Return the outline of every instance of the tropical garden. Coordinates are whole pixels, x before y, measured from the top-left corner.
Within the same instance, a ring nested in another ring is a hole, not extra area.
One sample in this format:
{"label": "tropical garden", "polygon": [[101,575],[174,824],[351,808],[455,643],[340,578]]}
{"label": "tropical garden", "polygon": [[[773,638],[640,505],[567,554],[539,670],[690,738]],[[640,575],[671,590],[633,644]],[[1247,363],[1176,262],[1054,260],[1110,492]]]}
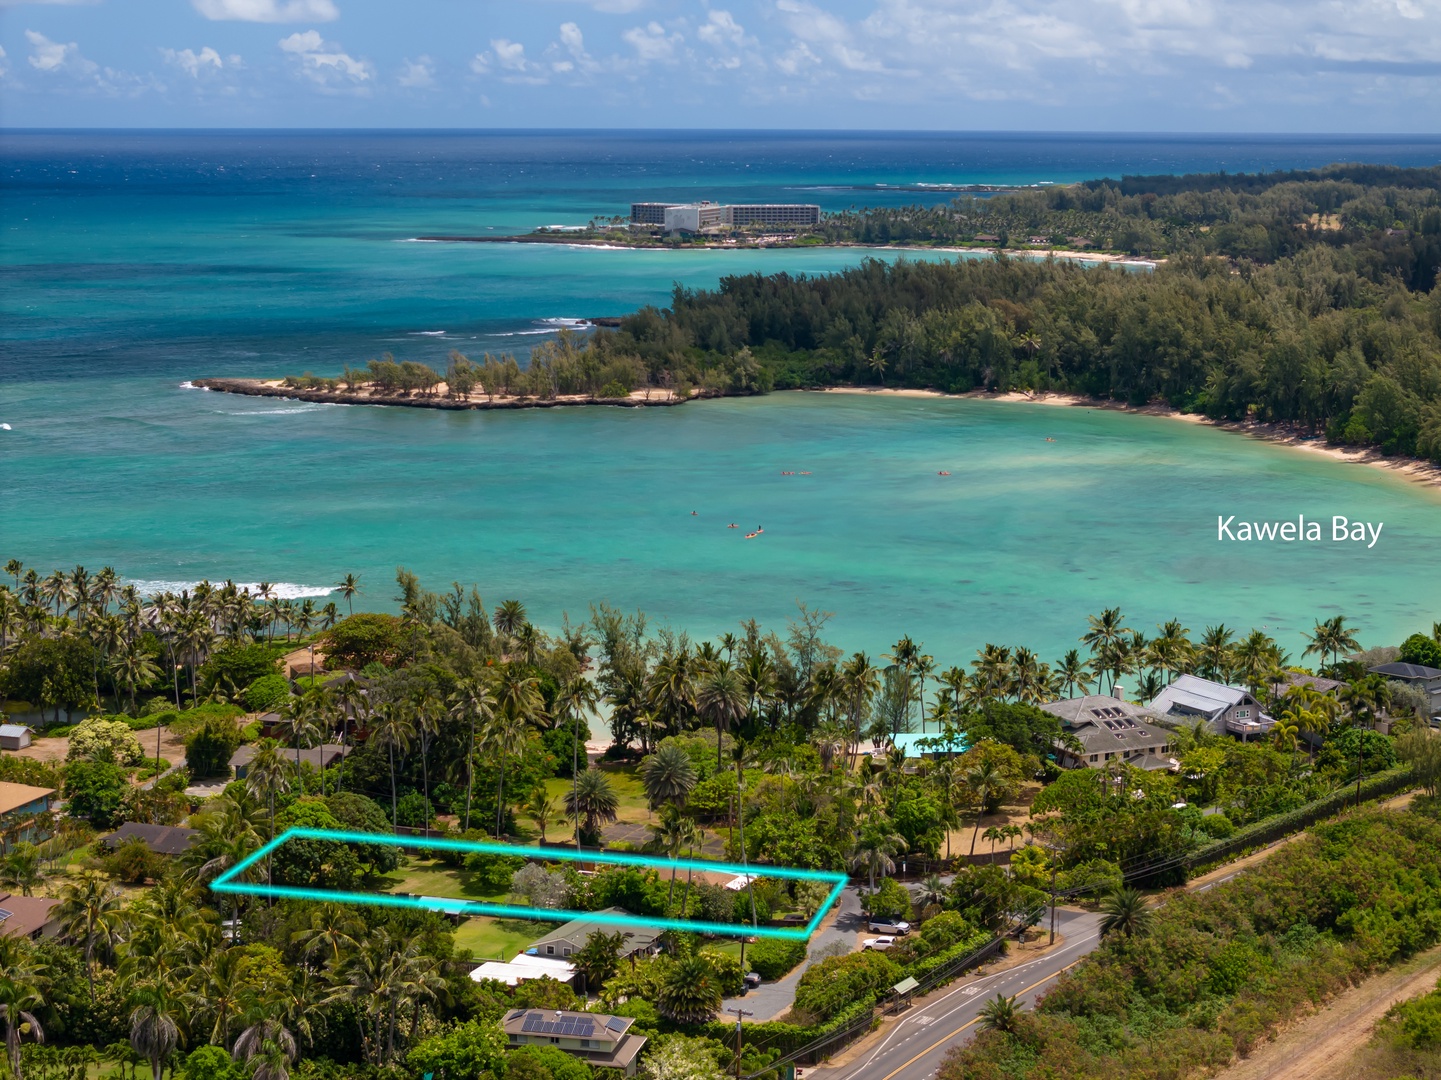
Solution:
{"label": "tropical garden", "polygon": [[[11,1072],[44,1076],[77,1066],[191,1076],[457,1074],[586,1080],[587,1062],[506,1045],[497,1020],[509,1007],[592,1008],[636,1018],[652,1080],[670,1080],[686,1061],[714,1077],[737,1063],[721,1007],[750,970],[773,982],[802,968],[788,1014],[752,1028],[740,1065],[749,1073],[817,1034],[861,1020],[900,978],[941,973],[996,938],[1024,934],[1055,895],[1103,906],[1116,934],[1104,955],[1147,940],[1181,905],[1153,916],[1132,890],[1163,863],[1175,879],[1214,843],[1293,816],[1388,777],[1435,790],[1441,751],[1416,692],[1367,670],[1392,658],[1424,663],[1441,649],[1441,624],[1390,647],[1366,650],[1346,618],[1319,620],[1299,658],[1261,632],[1165,623],[1150,633],[1111,609],[1087,619],[1072,650],[1047,662],[1023,646],[985,645],[970,662],[942,665],[906,636],[880,655],[844,654],[826,641],[827,614],[802,608],[783,631],[748,623],[707,642],[600,604],[584,622],[542,631],[516,599],[488,606],[474,588],[434,593],[400,570],[391,612],[365,610],[366,587],[352,576],[336,584],[339,604],[292,603],[229,583],[143,597],[111,571],[40,574],[12,560],[0,596],[0,692],[41,738],[66,738],[64,760],[0,754],[0,780],[54,788],[66,802],[42,824],[49,840],[10,844],[0,856],[0,888],[59,899],[60,936],[36,943],[1,936],[0,997]],[[755,925],[805,921],[825,904],[823,887],[758,877],[737,892],[686,869],[603,868],[584,874],[564,863],[425,847],[434,838],[495,839],[847,871],[874,917],[911,920],[919,929],[886,953],[846,945],[813,955],[798,944],[666,933],[656,954],[628,958],[624,933],[593,933],[577,956],[578,988],[542,979],[511,988],[468,978],[475,961],[536,939],[558,912],[618,907],[636,914]],[[1175,768],[1059,769],[1056,752],[1073,738],[1045,703],[1130,686],[1144,699],[1188,671],[1249,688],[1279,720],[1265,739],[1242,743],[1198,725],[1177,724]],[[234,867],[251,884],[499,899],[536,908],[537,920],[454,920],[434,912],[211,892],[207,885]],[[1308,964],[1324,953],[1338,978],[1419,945],[1419,936],[1352,956],[1353,901],[1338,897],[1279,928]],[[1372,856],[1415,868],[1432,826],[1376,818]],[[170,857],[103,837],[125,820],[195,829],[187,853]],[[251,855],[293,826],[407,839],[406,847],[314,838],[289,841],[257,862]],[[181,732],[184,758],[155,760],[150,729]],[[1205,1001],[1217,1010],[1247,988],[1246,977]],[[305,754],[325,744],[341,752],[321,770]],[[1128,1047],[1130,1018],[1118,1016],[1114,1049]],[[901,733],[924,735],[916,754],[896,749]],[[247,746],[245,777],[231,779],[230,760]],[[310,658],[301,675],[282,668],[284,656]],[[1327,677],[1331,693],[1289,676]]]}

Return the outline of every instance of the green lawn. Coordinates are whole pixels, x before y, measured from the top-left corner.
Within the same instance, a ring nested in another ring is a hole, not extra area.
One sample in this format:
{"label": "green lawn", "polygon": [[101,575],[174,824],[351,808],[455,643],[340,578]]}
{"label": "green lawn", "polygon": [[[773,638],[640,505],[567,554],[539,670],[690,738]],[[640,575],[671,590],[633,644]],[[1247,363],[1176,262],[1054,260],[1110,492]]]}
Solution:
{"label": "green lawn", "polygon": [[537,920],[476,916],[465,920],[455,932],[456,948],[469,949],[477,959],[511,959],[531,943],[542,937],[560,923]]}
{"label": "green lawn", "polygon": [[481,885],[472,873],[462,869],[448,867],[436,860],[407,858],[397,871],[381,876],[378,881],[380,891],[399,892],[446,898],[486,900],[496,902],[507,902],[508,889],[491,890]]}
{"label": "green lawn", "polygon": [[[648,808],[645,790],[638,773],[638,767],[633,765],[602,765],[602,770],[608,777],[619,800],[618,817],[619,822],[647,823],[655,818]],[[551,797],[563,802],[565,793],[571,789],[572,781],[566,778],[553,778],[546,781],[547,792]],[[549,824],[548,835],[569,836],[569,822],[558,821]]]}

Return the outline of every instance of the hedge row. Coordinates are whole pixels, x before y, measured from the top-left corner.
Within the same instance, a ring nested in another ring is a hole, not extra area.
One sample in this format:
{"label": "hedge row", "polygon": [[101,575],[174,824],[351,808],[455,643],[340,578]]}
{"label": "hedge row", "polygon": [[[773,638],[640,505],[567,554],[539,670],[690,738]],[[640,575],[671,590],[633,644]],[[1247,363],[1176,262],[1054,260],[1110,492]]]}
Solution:
{"label": "hedge row", "polygon": [[[1337,789],[1318,799],[1290,811],[1267,818],[1238,829],[1228,838],[1203,845],[1188,856],[1187,866],[1194,870],[1227,857],[1236,852],[1270,843],[1334,816],[1356,801],[1358,791],[1353,783]],[[1373,775],[1361,782],[1360,801],[1365,802],[1396,794],[1414,786],[1411,767],[1406,764]]]}
{"label": "hedge row", "polygon": [[784,977],[806,959],[808,942],[800,940],[763,939],[750,946],[747,956],[750,970],[759,974],[765,981],[775,981]]}
{"label": "hedge row", "polygon": [[920,981],[927,975],[946,965],[971,954],[984,947],[994,938],[988,930],[979,930],[976,934],[936,953],[916,961],[906,969],[906,974]]}

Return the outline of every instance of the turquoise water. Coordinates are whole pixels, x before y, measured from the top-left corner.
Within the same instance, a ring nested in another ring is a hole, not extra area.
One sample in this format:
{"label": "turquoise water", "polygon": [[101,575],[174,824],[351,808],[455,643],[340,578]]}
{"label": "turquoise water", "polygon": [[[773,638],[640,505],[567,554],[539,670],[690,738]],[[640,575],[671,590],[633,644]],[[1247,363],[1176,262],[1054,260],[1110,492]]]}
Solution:
{"label": "turquoise water", "polygon": [[[329,372],[387,351],[441,365],[449,349],[525,351],[555,329],[547,320],[614,314],[666,300],[673,282],[711,287],[723,274],[754,270],[831,271],[861,256],[849,251],[672,253],[406,242],[423,233],[506,231],[618,212],[631,197],[674,197],[687,191],[761,201],[912,201],[858,189],[880,183],[1058,180],[1107,172],[1314,165],[1342,157],[1434,162],[1439,146],[1207,140],[985,140],[891,137],[624,139],[354,137],[12,136],[0,138],[0,423],[0,555],[38,566],[111,564],[136,581],[186,583],[203,577],[286,582],[292,594],[319,593],[348,571],[362,575],[366,606],[392,606],[394,567],[403,562],[435,587],[476,582],[489,603],[519,596],[546,627],[603,599],[708,636],[752,615],[779,629],[800,601],[831,612],[836,644],[878,652],[907,632],[943,663],[966,660],[982,643],[1025,644],[1050,656],[1074,644],[1088,614],[1118,604],[1141,629],[1176,614],[1189,625],[1265,626],[1293,650],[1314,619],[1344,611],[1373,643],[1391,642],[1441,616],[1434,538],[1441,533],[1441,496],[1381,472],[1164,419],[994,402],[789,394],[663,409],[451,414],[240,399],[182,388],[194,376]],[[1377,547],[1217,543],[1216,514],[1279,519],[1302,514],[1386,522]]]}

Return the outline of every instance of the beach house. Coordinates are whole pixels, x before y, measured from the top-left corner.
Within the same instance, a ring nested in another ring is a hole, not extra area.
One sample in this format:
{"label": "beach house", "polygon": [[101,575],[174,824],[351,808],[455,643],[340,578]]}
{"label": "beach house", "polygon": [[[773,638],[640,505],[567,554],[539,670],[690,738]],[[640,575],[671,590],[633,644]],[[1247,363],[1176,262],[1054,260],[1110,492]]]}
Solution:
{"label": "beach house", "polygon": [[177,856],[185,854],[200,835],[200,830],[179,826],[169,826],[127,821],[114,832],[103,838],[104,845],[112,851],[129,841],[136,840],[142,843],[153,853],[165,856]]}
{"label": "beach house", "polygon": [[56,936],[62,927],[57,911],[62,902],[57,899],[2,893],[0,897],[0,936],[20,937],[35,941]]}
{"label": "beach house", "polygon": [[587,1012],[542,1009],[512,1009],[503,1017],[501,1026],[512,1049],[527,1045],[550,1046],[588,1062],[594,1067],[620,1069],[627,1076],[635,1076],[637,1056],[647,1041],[645,1037],[632,1034],[628,1031],[635,1022],[634,1018]]}
{"label": "beach house", "polygon": [[1388,679],[1405,683],[1426,693],[1430,700],[1430,714],[1434,717],[1441,717],[1441,670],[1425,665],[1401,662],[1392,662],[1368,668],[1369,673],[1381,675]]}
{"label": "beach house", "polygon": [[[567,958],[580,950],[593,932],[602,931],[607,933],[622,932],[627,935],[621,954],[623,958],[635,955],[648,955],[655,951],[660,932],[644,926],[626,925],[622,926],[611,922],[587,918],[578,918],[565,923],[531,945],[525,952],[536,956]],[[608,907],[597,914],[629,917],[629,913],[617,907]]]}
{"label": "beach house", "polygon": [[1151,712],[1174,723],[1191,724],[1200,719],[1216,734],[1228,733],[1246,740],[1269,731],[1274,725],[1273,719],[1264,713],[1257,698],[1248,691],[1194,675],[1184,674],[1179,676],[1148,704]]}
{"label": "beach house", "polygon": [[[316,747],[301,749],[299,753],[299,761],[319,772],[337,765],[350,751],[350,747],[337,744],[326,743]],[[249,767],[255,756],[256,748],[252,745],[245,745],[238,748],[231,758],[229,763],[237,780],[246,779]],[[295,750],[283,750],[279,751],[286,760],[293,763],[296,759]]]}
{"label": "beach house", "polygon": [[0,853],[7,852],[12,845],[23,842],[40,843],[51,835],[50,829],[44,822],[44,815],[48,815],[52,800],[56,793],[54,789],[0,781]]}
{"label": "beach house", "polygon": [[1162,725],[1154,711],[1122,700],[1118,687],[1115,695],[1087,695],[1049,702],[1039,707],[1060,719],[1065,737],[1054,742],[1057,763],[1066,768],[1103,768],[1111,761],[1118,760],[1149,770],[1173,768],[1176,763],[1171,754],[1174,747],[1175,733]]}

